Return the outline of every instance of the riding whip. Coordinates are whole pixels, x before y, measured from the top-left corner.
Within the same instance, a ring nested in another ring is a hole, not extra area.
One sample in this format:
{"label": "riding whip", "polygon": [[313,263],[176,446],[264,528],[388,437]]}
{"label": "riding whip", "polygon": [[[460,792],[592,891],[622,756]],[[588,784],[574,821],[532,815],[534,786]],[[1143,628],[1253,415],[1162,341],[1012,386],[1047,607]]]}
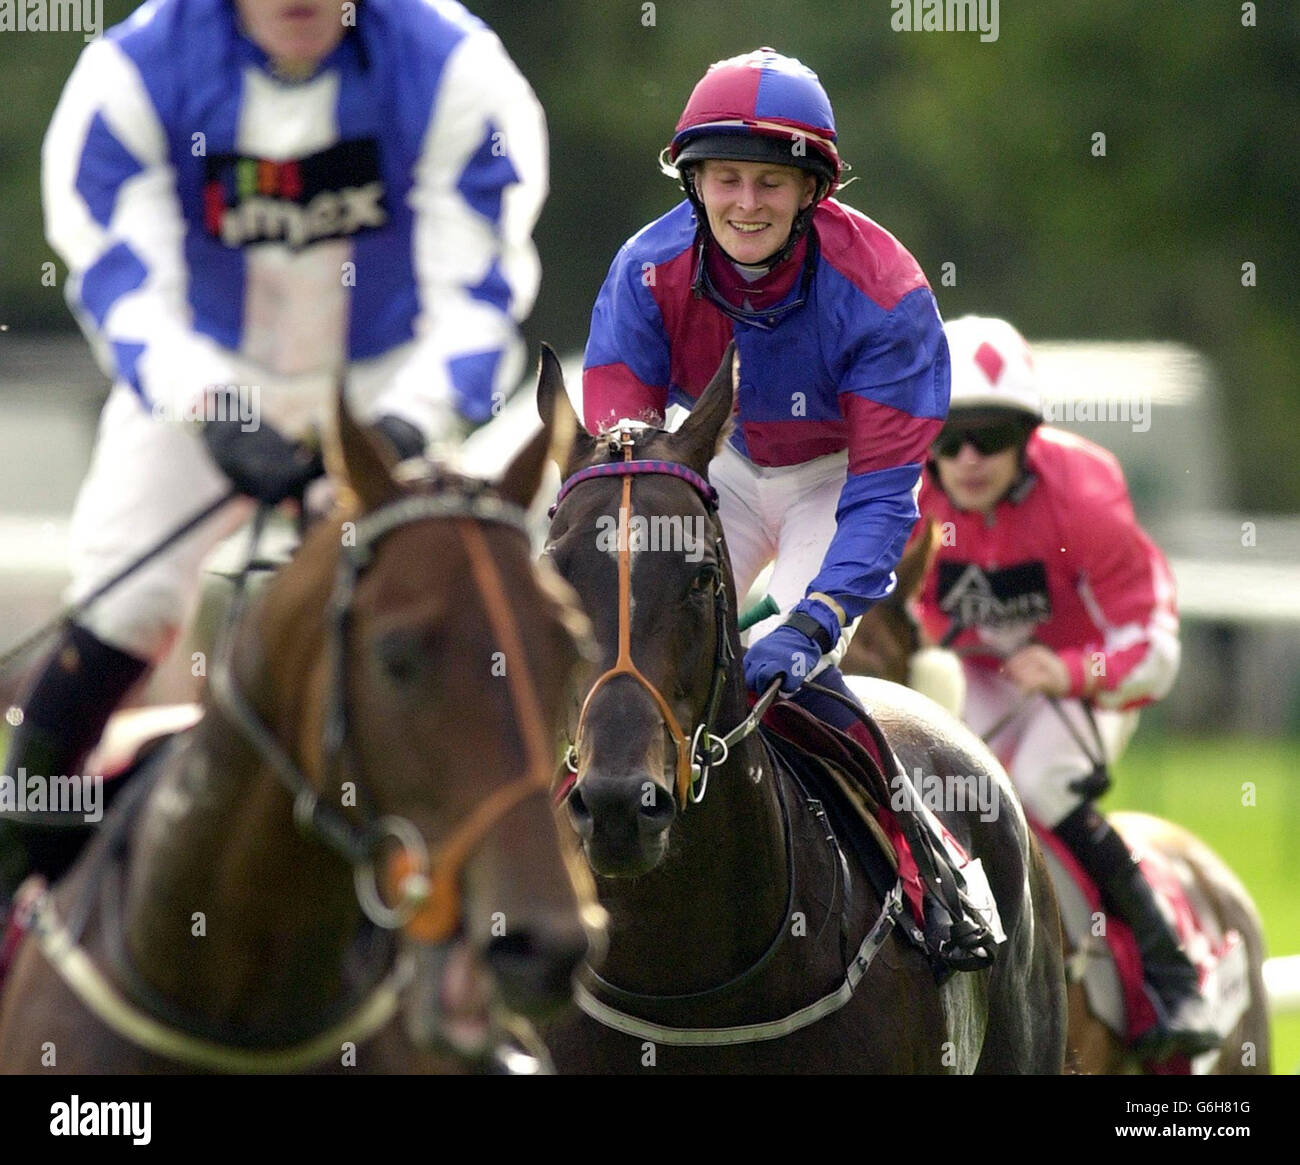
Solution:
{"label": "riding whip", "polygon": [[229,503],[241,496],[240,490],[232,488],[179,525],[153,546],[128,564],[82,599],[67,605],[52,618],[0,655],[0,671],[41,640],[74,620],[93,604],[153,559],[179,541]]}

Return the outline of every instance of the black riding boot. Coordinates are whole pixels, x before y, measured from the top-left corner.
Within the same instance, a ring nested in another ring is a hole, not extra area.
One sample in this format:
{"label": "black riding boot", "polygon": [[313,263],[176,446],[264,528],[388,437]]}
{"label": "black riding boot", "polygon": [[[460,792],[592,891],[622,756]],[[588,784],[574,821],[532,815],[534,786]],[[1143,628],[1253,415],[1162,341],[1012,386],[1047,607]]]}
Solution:
{"label": "black riding boot", "polygon": [[[52,777],[79,774],[84,761],[99,739],[112,712],[149,667],[147,662],[105,644],[80,626],[70,626],[36,680],[25,704],[22,722],[12,731],[3,774],[16,782],[26,776]],[[58,821],[58,814],[15,814],[0,811],[0,916],[22,879],[37,871],[53,882],[71,866],[92,830],[84,821]]]}
{"label": "black riding boot", "polygon": [[1157,1013],[1157,1026],[1135,1044],[1134,1051],[1159,1061],[1180,1053],[1194,1056],[1218,1047],[1222,1037],[1208,1023],[1196,973],[1127,844],[1091,804],[1085,804],[1065,818],[1054,830],[1074,854],[1102,891],[1104,905],[1131,926],[1139,947],[1148,989]]}

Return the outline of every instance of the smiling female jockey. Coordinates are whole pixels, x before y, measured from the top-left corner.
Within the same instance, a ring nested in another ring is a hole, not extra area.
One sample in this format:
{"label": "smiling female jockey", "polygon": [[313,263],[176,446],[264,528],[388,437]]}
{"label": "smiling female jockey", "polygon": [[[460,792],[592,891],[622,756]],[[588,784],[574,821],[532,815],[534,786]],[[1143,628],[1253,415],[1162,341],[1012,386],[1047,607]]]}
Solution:
{"label": "smiling female jockey", "polygon": [[1095,762],[1113,763],[1137,727],[1138,707],[1162,698],[1172,687],[1180,659],[1173,579],[1163,555],[1137,523],[1120,466],[1110,453],[1081,437],[1040,425],[1044,414],[1030,350],[1018,331],[1002,320],[968,316],[946,325],[952,360],[951,412],[935,446],[920,498],[923,519],[939,521],[944,532],[936,562],[917,601],[927,633],[962,650],[968,691],[964,719],[978,734],[997,729],[989,743],[1004,762],[1029,813],[1063,840],[1104,893],[1105,905],[1131,925],[1139,946],[1159,1024],[1142,1042],[1158,1060],[1179,1052],[1194,1054],[1219,1045],[1219,1037],[1204,1023],[1195,971],[1125,843],[1091,804],[1105,790]]}
{"label": "smiling female jockey", "polygon": [[925,276],[911,255],[881,226],[831,197],[841,173],[832,107],[816,75],[800,63],[766,48],[714,64],[692,92],[667,152],[687,199],[633,236],[617,254],[595,305],[584,364],[583,407],[585,428],[596,434],[624,420],[660,426],[670,402],[689,408],[709,381],[733,337],[740,357],[737,417],[732,437],[710,466],[738,593],[744,597],[764,566],[774,562],[770,591],[782,614],[755,626],[744,662],[745,681],[756,693],[783,675],[782,689],[819,716],[854,734],[863,730],[849,710],[801,685],[809,676],[850,696],[837,667],[856,619],[895,585],[893,571],[917,514],[914,494],[927,448],[942,423],[948,403],[948,356],[940,317]]}
{"label": "smiling female jockey", "polygon": [[[318,469],[293,441],[331,416],[337,378],[347,373],[349,395],[404,457],[487,418],[522,371],[523,347],[516,325],[532,307],[540,272],[530,235],[547,189],[547,141],[542,108],[493,33],[458,4],[439,0],[152,0],[85,49],[64,90],[43,146],[43,184],[48,240],[69,266],[68,300],[114,383],[72,522],[72,600],[78,599],[231,487],[269,504],[300,493]],[[201,561],[247,516],[253,502],[241,498],[90,608],[59,642],[26,701],[3,772],[75,775],[126,691],[166,652],[197,604]],[[0,818],[0,904],[31,866],[57,875],[69,848],[48,820]]]}

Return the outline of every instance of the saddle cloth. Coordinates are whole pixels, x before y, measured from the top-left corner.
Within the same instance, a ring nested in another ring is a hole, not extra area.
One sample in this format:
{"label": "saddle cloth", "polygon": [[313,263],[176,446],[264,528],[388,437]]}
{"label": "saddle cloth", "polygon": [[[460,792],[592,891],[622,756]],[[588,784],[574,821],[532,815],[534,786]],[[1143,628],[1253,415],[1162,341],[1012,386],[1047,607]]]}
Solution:
{"label": "saddle cloth", "polygon": [[[1107,915],[1104,928],[1094,928],[1094,919],[1103,912],[1100,890],[1059,837],[1036,822],[1031,822],[1043,850],[1061,909],[1062,924],[1073,953],[1067,964],[1067,980],[1082,981],[1090,1010],[1119,1039],[1129,1045],[1156,1024],[1156,1015],[1143,987],[1144,978],[1141,957],[1133,932],[1122,920]],[[1197,915],[1170,860],[1152,849],[1141,855],[1140,866],[1199,973],[1201,991],[1209,1004],[1213,1026],[1226,1038],[1250,1003],[1248,953],[1241,935],[1233,929],[1220,937]],[[1202,1074],[1212,1070],[1220,1053],[1216,1049],[1194,1059],[1181,1055],[1146,1067],[1155,1074]]]}
{"label": "saddle cloth", "polygon": [[934,895],[934,887],[924,874],[908,832],[929,852],[921,858],[932,877],[945,865],[956,876],[945,881],[962,887],[956,903],[951,897],[936,904],[956,922],[966,915],[989,929],[995,943],[1004,940],[996,904],[980,863],[970,857],[917,796],[910,801],[916,806],[905,826],[891,807],[891,786],[885,772],[903,772],[878,725],[870,723],[871,750],[793,703],[785,700],[770,707],[763,720],[763,733],[769,744],[828,811],[834,829],[851,847],[881,897],[901,878],[912,921],[901,929],[928,954],[938,976],[946,972],[942,960],[927,941],[926,898]]}

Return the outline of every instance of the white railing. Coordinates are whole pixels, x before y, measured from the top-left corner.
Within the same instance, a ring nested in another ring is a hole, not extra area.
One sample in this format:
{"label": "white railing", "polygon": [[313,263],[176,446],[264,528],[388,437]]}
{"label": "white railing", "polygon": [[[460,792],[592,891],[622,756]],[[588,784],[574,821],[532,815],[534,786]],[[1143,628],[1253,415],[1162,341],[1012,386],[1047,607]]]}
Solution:
{"label": "white railing", "polygon": [[1269,958],[1262,969],[1272,1015],[1285,1015],[1300,1012],[1300,955]]}

